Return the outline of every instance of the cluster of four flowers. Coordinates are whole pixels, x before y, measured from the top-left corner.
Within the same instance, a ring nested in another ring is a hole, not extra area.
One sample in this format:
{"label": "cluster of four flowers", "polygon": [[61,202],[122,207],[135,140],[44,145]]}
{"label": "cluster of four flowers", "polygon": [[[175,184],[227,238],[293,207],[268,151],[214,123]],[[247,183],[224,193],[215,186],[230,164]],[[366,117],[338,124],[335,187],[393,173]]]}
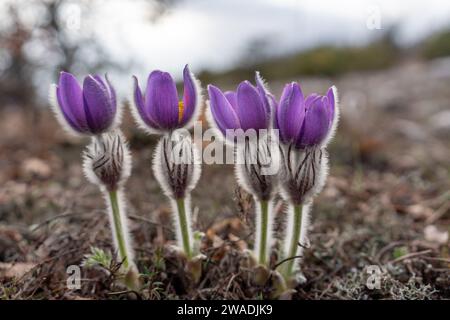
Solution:
{"label": "cluster of four flowers", "polygon": [[[335,87],[331,87],[325,95],[311,94],[305,98],[299,85],[293,82],[286,85],[279,101],[270,93],[260,75],[256,72],[256,87],[248,81],[241,82],[235,91],[224,92],[212,85],[208,86],[209,101],[207,111],[210,125],[216,129],[227,143],[235,147],[237,159],[236,171],[239,184],[254,197],[257,210],[254,252],[250,255],[254,265],[269,270],[273,244],[273,200],[278,191],[289,205],[283,245],[280,249],[279,260],[285,260],[276,271],[286,284],[298,282],[301,276],[299,265],[293,258],[300,255],[305,242],[309,207],[312,199],[323,187],[328,168],[325,148],[333,135],[337,124],[338,117],[337,94]],[[118,108],[116,94],[107,77],[87,75],[81,87],[73,75],[62,71],[58,84],[51,87],[50,98],[53,109],[59,121],[70,133],[89,136],[93,139],[84,154],[84,171],[89,180],[99,186],[106,198],[115,248],[128,278],[127,285],[136,288],[138,275],[128,234],[122,188],[131,171],[131,158],[126,141],[118,128],[122,109]],[[178,133],[183,129],[190,129],[201,113],[202,97],[200,84],[186,65],[183,71],[184,92],[180,101],[175,83],[170,74],[162,71],[154,71],[149,75],[145,92],[141,90],[137,78],[133,77],[134,87],[131,99],[131,110],[138,125],[148,133],[162,135],[154,153],[153,166],[155,176],[172,205],[179,250],[184,254],[190,263],[199,264],[202,258],[199,248],[198,239],[191,230],[190,193],[197,183],[201,170],[198,151],[189,135]],[[232,135],[227,135],[230,130],[257,131],[256,140],[246,140],[238,147]],[[271,151],[265,139],[258,133],[264,131],[267,136],[277,131],[279,158]],[[280,171],[276,174],[266,174],[259,158],[280,162]]]}

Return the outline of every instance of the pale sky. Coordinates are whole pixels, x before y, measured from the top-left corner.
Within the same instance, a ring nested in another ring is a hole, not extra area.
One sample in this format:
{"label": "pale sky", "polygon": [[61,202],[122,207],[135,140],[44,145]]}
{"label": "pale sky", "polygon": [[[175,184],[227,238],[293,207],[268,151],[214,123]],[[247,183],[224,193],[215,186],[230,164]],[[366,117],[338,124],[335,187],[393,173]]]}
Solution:
{"label": "pale sky", "polygon": [[400,41],[404,43],[414,42],[430,33],[447,25],[450,20],[450,2],[433,0],[399,1],[342,0],[338,1],[316,0],[186,0],[172,8],[169,13],[153,24],[147,22],[149,14],[141,0],[128,2],[117,0],[112,0],[106,5],[99,5],[95,20],[99,39],[121,60],[132,59],[142,67],[134,73],[144,75],[151,69],[159,68],[180,75],[183,65],[188,62],[194,70],[210,69],[217,70],[232,67],[242,56],[253,39],[264,39],[270,44],[268,48],[271,54],[279,54],[324,43],[332,43],[340,45],[364,43],[380,35],[381,30],[369,30],[365,24],[375,7],[380,13],[380,20],[382,29],[394,24],[399,26]]}
{"label": "pale sky", "polygon": [[[426,0],[404,1],[380,0],[376,1],[364,0],[183,0],[171,8],[169,12],[154,23],[149,23],[148,1],[142,0],[127,1],[121,0],[105,0],[96,2],[96,7],[89,12],[79,12],[80,27],[68,30],[67,35],[76,37],[87,29],[94,30],[99,42],[106,47],[113,57],[124,64],[132,60],[135,66],[126,75],[135,74],[143,79],[152,70],[157,68],[171,72],[176,78],[180,78],[183,66],[188,62],[195,73],[204,69],[215,70],[222,70],[233,67],[242,57],[254,39],[263,39],[268,44],[267,49],[269,54],[278,55],[326,43],[341,45],[365,43],[381,35],[384,30],[395,24],[398,28],[399,42],[406,44],[414,43],[434,31],[450,26],[450,1]],[[382,30],[369,30],[366,22],[375,9],[379,14]],[[23,13],[31,22],[33,17],[39,14],[33,7]],[[70,21],[71,10],[61,18]]]}

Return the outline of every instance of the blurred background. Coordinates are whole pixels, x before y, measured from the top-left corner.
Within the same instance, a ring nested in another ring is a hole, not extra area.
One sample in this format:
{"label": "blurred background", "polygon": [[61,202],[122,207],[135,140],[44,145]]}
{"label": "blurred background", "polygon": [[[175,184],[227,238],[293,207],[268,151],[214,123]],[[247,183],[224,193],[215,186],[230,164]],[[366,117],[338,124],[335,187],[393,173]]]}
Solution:
{"label": "blurred background", "polygon": [[225,83],[251,77],[255,68],[261,71],[269,80],[308,76],[335,77],[349,72],[385,69],[410,60],[426,61],[449,55],[450,4],[445,1],[413,1],[406,6],[400,3],[344,0],[338,3],[332,1],[262,0],[239,1],[171,0],[90,1],[48,0],[6,0],[1,2],[0,47],[1,96],[2,106],[26,104],[32,101],[34,105],[46,105],[46,94],[45,84],[54,82],[61,69],[81,76],[90,73],[109,73],[115,81],[118,91],[123,95],[127,94],[131,74],[143,77],[156,68],[172,72],[179,80],[182,68],[187,62],[205,82],[220,80]]}
{"label": "blurred background", "polygon": [[[351,242],[353,251],[348,248],[337,253],[322,251],[350,267],[356,263],[350,252],[376,252],[385,245],[394,242],[401,250],[388,249],[394,258],[431,246],[438,255],[448,259],[448,231],[450,224],[450,2],[433,0],[398,1],[378,0],[307,1],[303,0],[108,0],[73,1],[65,0],[2,0],[0,6],[0,223],[28,226],[53,217],[73,212],[92,216],[100,206],[98,190],[87,183],[82,175],[80,153],[87,141],[69,137],[60,128],[49,110],[47,96],[50,83],[55,83],[61,70],[73,72],[81,80],[88,73],[108,73],[123,104],[127,104],[133,74],[144,80],[154,68],[169,71],[179,82],[183,67],[187,62],[204,86],[212,82],[223,89],[232,89],[242,80],[254,78],[254,71],[259,70],[276,96],[280,96],[283,85],[290,81],[299,81],[305,93],[322,92],[335,83],[339,91],[342,116],[337,136],[330,148],[331,172],[327,186],[317,202],[313,228],[320,244],[335,241]],[[150,160],[154,139],[137,131],[127,109],[122,127],[131,143],[134,166],[128,189],[131,215],[146,217],[155,221],[167,221],[168,207],[151,173]],[[243,211],[242,194],[237,192],[231,166],[204,166],[203,176],[192,198],[198,227],[206,230],[219,222],[233,221]],[[0,262],[2,242],[11,244],[0,228]],[[14,255],[3,253],[3,260],[13,259]]]}

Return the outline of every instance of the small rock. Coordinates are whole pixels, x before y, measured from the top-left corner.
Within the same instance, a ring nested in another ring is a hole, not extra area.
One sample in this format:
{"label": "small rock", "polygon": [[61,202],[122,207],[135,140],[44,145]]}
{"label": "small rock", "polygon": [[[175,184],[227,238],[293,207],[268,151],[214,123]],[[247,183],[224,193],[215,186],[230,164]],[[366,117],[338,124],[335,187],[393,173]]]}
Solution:
{"label": "small rock", "polygon": [[411,205],[406,208],[407,213],[411,215],[414,218],[420,220],[426,219],[432,216],[433,215],[433,211],[431,208],[424,206],[420,204],[413,204],[415,205]]}
{"label": "small rock", "polygon": [[51,169],[49,165],[44,161],[38,158],[30,158],[25,160],[22,164],[21,170],[22,174],[26,177],[36,177],[40,178],[45,179],[49,178],[51,174]]}
{"label": "small rock", "polygon": [[424,234],[425,240],[431,242],[441,244],[445,244],[449,241],[449,236],[448,231],[439,231],[439,229],[434,225],[428,225],[424,230]]}
{"label": "small rock", "polygon": [[4,278],[9,279],[16,278],[16,279],[21,277],[29,271],[36,265],[32,263],[4,263],[0,262],[0,278]]}
{"label": "small rock", "polygon": [[450,132],[450,112],[449,110],[445,110],[437,113],[432,116],[429,120],[429,124],[430,124],[435,133],[449,136]]}

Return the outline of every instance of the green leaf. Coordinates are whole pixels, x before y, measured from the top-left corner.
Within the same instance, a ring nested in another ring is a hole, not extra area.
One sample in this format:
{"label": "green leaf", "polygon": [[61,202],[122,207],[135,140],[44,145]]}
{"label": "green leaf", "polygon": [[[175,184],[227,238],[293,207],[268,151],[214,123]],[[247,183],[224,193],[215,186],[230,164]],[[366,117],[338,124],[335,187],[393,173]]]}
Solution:
{"label": "green leaf", "polygon": [[100,266],[108,270],[111,265],[112,260],[112,256],[110,252],[106,252],[102,249],[95,247],[90,247],[91,253],[85,255],[82,264],[82,266],[90,268],[97,266]]}

